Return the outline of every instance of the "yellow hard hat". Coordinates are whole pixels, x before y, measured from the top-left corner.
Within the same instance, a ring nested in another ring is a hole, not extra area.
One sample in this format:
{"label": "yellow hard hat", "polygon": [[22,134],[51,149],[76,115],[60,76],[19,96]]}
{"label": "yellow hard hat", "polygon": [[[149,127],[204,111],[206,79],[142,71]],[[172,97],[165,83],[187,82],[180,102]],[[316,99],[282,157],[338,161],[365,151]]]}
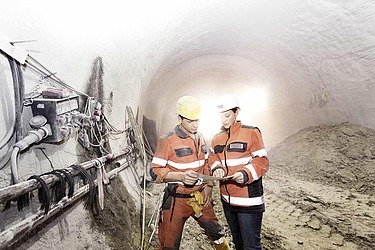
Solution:
{"label": "yellow hard hat", "polygon": [[181,116],[188,119],[193,120],[198,120],[200,116],[201,111],[200,108],[200,103],[198,99],[194,97],[190,96],[182,96],[177,102],[176,109],[176,113]]}

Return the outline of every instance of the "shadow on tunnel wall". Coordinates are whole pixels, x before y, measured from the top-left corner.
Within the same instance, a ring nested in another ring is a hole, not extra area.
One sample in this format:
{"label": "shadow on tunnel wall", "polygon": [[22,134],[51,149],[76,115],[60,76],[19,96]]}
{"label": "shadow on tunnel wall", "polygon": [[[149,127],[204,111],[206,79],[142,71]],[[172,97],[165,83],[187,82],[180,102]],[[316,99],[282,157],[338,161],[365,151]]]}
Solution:
{"label": "shadow on tunnel wall", "polygon": [[103,103],[104,87],[103,82],[104,68],[102,59],[99,55],[93,62],[91,72],[91,74],[86,85],[86,92],[89,96],[93,97],[100,102]]}
{"label": "shadow on tunnel wall", "polygon": [[157,137],[156,126],[156,122],[153,120],[146,118],[148,117],[143,116],[142,119],[142,124],[143,130],[145,134],[145,141],[147,141],[153,153],[154,153],[156,149],[158,136]]}

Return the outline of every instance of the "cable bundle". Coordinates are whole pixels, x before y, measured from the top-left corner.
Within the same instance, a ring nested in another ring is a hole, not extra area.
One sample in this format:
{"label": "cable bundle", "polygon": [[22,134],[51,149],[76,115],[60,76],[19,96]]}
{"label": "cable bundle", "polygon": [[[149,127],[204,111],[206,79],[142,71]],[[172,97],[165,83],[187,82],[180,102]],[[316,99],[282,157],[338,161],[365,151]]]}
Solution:
{"label": "cable bundle", "polygon": [[[44,210],[44,214],[47,214],[50,208],[51,199],[47,184],[46,183],[40,176],[34,175],[30,177],[29,176],[28,180],[34,179],[38,181],[41,186],[38,190],[38,198],[41,205],[40,209]],[[32,193],[28,191],[28,193],[22,195],[18,197],[17,202],[18,210],[21,212],[24,207],[29,206],[29,202],[32,197]]]}
{"label": "cable bundle", "polygon": [[94,180],[90,173],[84,168],[79,165],[71,165],[70,167],[77,171],[82,178],[83,182],[86,186],[87,183],[89,186],[88,198],[87,199],[85,203],[85,207],[86,209],[91,208],[94,214],[98,214],[97,199],[97,193],[95,187]]}

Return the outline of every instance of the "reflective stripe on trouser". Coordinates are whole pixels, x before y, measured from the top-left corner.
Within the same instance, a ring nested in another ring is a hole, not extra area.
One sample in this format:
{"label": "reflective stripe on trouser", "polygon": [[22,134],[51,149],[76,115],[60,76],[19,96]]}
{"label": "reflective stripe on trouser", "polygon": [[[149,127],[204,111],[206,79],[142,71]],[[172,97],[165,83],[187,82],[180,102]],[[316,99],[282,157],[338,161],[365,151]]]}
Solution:
{"label": "reflective stripe on trouser", "polygon": [[[187,219],[192,216],[204,230],[207,236],[213,241],[217,240],[224,236],[224,230],[218,222],[218,220],[214,212],[212,205],[203,208],[202,213],[203,215],[197,219],[193,216],[194,214],[193,208],[186,203],[191,198],[174,198],[171,196],[168,198],[171,202],[167,201],[161,212],[161,215],[158,230],[159,246],[159,250],[166,250],[179,249],[181,239],[184,225]],[[174,200],[175,204],[173,207],[173,201]],[[172,207],[173,209],[173,215],[172,212]]]}

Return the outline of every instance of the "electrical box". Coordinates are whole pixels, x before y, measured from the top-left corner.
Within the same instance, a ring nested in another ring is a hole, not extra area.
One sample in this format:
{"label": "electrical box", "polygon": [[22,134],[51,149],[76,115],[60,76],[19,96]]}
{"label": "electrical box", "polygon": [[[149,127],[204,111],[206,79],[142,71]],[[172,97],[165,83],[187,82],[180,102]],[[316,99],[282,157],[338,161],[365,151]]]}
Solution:
{"label": "electrical box", "polygon": [[64,140],[71,132],[74,126],[73,118],[76,116],[74,115],[80,112],[78,111],[79,105],[79,99],[78,95],[72,95],[67,97],[59,99],[39,98],[34,99],[31,105],[33,116],[41,115],[47,118],[47,122],[51,127],[52,134],[44,139],[43,142],[60,142]]}

